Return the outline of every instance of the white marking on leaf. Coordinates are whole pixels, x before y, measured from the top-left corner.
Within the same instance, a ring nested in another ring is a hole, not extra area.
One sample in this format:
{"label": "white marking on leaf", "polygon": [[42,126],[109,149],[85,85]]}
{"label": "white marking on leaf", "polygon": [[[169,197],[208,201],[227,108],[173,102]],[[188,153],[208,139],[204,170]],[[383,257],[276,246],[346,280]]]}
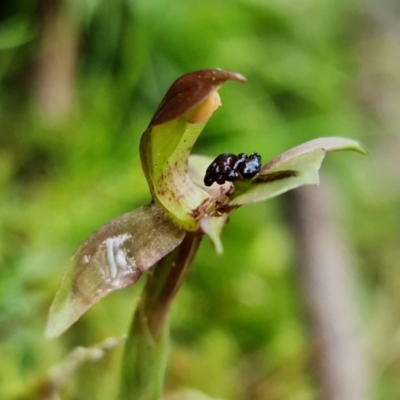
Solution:
{"label": "white marking on leaf", "polygon": [[115,278],[117,274],[117,267],[114,260],[114,239],[116,238],[109,238],[105,241],[106,249],[107,261],[107,265],[109,269],[109,274],[111,278],[112,279],[116,279]]}
{"label": "white marking on leaf", "polygon": [[128,257],[126,247],[129,246],[129,242],[132,238],[131,234],[125,233],[118,236],[107,238],[103,243],[105,263],[107,267],[105,280],[110,283],[115,287],[120,286],[122,280],[127,277],[132,276],[137,272],[137,268],[135,260],[133,257]]}

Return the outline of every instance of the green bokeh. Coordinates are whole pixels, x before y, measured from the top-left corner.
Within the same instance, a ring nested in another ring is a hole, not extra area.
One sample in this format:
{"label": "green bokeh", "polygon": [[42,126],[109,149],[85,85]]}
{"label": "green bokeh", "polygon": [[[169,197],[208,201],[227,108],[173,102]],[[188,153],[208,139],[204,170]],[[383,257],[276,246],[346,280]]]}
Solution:
{"label": "green bokeh", "polygon": [[[31,398],[50,367],[60,362],[78,345],[89,346],[111,336],[126,334],[142,284],[114,293],[93,307],[61,338],[49,341],[43,338],[47,312],[61,278],[64,264],[89,234],[114,217],[147,203],[150,197],[141,170],[138,149],[140,136],[169,85],[179,76],[192,70],[217,67],[242,73],[249,81],[243,85],[228,83],[220,91],[223,106],[214,115],[196,145],[195,152],[213,157],[223,152],[260,152],[265,161],[289,148],[318,136],[345,136],[362,141],[371,154],[364,158],[347,154],[328,156],[322,170],[337,182],[349,248],[353,251],[354,272],[363,339],[367,345],[377,385],[377,399],[396,400],[400,391],[400,349],[397,333],[400,321],[400,216],[398,156],[390,150],[400,139],[360,105],[359,80],[364,70],[359,49],[363,13],[356,2],[236,0],[169,1],[163,0],[71,1],[59,13],[79,38],[75,74],[69,85],[74,97],[66,114],[50,115],[40,98],[35,78],[38,54],[43,39],[35,7],[30,2],[5,0],[0,6],[0,300],[0,399]],[[297,279],[292,238],[282,214],[280,198],[235,211],[223,235],[224,254],[218,257],[205,239],[189,277],[177,299],[172,316],[172,342],[166,390],[192,386],[212,397],[237,400],[247,399],[306,400],[316,399],[315,379],[309,369],[312,344]],[[121,351],[116,350],[97,363],[87,362],[71,375],[63,399],[111,399],[117,393]],[[58,52],[62,61],[62,43]]]}

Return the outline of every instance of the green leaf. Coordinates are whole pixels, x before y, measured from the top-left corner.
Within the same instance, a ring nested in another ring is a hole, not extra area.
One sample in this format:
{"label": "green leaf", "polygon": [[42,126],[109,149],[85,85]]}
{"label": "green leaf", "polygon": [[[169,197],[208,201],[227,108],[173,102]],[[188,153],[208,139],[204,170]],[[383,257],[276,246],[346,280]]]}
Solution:
{"label": "green leaf", "polygon": [[157,204],[151,204],[123,215],[111,221],[92,234],[80,247],[68,264],[59,289],[51,307],[45,336],[51,337],[59,335],[68,328],[92,305],[111,292],[135,283],[144,272],[180,244],[185,236],[185,231],[173,223],[163,210]]}
{"label": "green leaf", "polygon": [[268,199],[300,186],[319,183],[319,177],[318,172],[325,155],[328,152],[351,150],[365,154],[365,150],[355,141],[344,138],[336,137],[327,137],[309,141],[289,150],[263,165],[259,173],[250,181],[238,181],[234,183],[235,189],[228,202],[220,208],[231,209],[241,205],[260,201]]}
{"label": "green leaf", "polygon": [[204,213],[202,208],[209,199],[208,193],[193,183],[188,174],[188,158],[194,144],[205,125],[215,110],[221,103],[217,91],[220,86],[228,80],[233,80],[241,82],[245,80],[240,74],[215,69],[196,71],[185,75],[174,82],[162,101],[149,126],[142,136],[140,147],[142,165],[154,200],[164,207],[170,215],[180,226],[189,231],[196,231],[199,226],[199,221]]}

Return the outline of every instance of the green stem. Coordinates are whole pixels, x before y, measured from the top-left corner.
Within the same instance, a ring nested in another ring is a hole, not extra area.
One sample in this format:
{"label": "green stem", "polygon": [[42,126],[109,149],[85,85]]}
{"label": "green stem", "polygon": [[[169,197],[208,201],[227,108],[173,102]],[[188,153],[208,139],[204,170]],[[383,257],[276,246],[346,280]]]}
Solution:
{"label": "green stem", "polygon": [[187,234],[182,243],[171,253],[158,262],[149,272],[142,296],[139,301],[136,309],[125,348],[122,370],[122,376],[120,400],[158,400],[162,390],[168,352],[168,337],[169,333],[168,316],[173,301],[180,287],[186,278],[195,255],[199,247],[201,236],[191,234]]}

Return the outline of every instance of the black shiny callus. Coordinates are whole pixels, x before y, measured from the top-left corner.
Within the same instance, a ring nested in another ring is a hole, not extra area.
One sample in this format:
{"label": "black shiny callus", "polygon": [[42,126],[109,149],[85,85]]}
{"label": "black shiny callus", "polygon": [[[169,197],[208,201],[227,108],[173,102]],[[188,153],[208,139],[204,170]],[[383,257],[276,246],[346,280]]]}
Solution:
{"label": "black shiny callus", "polygon": [[248,156],[244,153],[241,153],[237,155],[229,153],[223,153],[215,158],[215,159],[209,166],[206,171],[204,179],[204,183],[206,186],[210,186],[215,182],[220,185],[224,184],[226,181],[231,182],[243,179],[249,179],[255,176],[260,171],[261,165],[261,156],[257,153],[253,153]]}

